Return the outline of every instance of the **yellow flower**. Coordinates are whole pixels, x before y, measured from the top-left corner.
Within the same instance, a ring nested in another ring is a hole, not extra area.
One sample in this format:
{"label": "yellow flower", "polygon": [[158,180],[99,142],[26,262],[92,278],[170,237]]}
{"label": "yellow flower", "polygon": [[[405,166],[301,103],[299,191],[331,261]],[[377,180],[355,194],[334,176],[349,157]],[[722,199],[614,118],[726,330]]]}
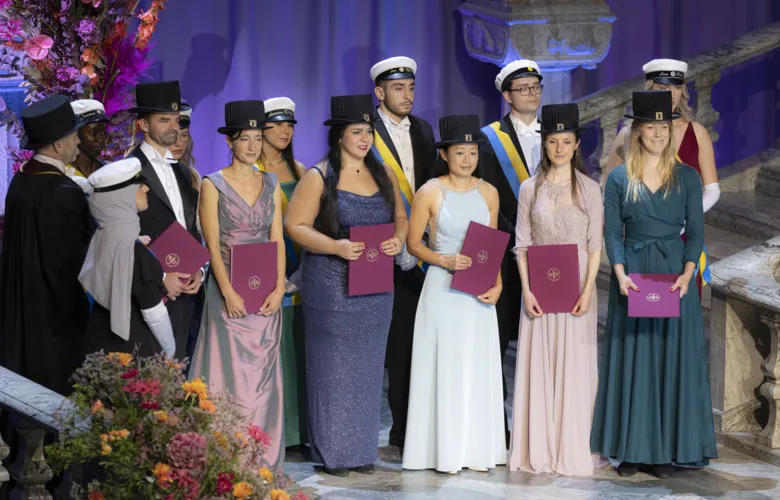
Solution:
{"label": "yellow flower", "polygon": [[107,434],[101,434],[100,437],[101,442],[103,443],[107,443],[109,439],[109,435]]}
{"label": "yellow flower", "polygon": [[105,443],[104,442],[101,446],[101,455],[105,455],[103,456],[110,454],[112,450],[111,446]]}
{"label": "yellow flower", "polygon": [[106,357],[109,362],[117,362],[120,366],[125,367],[129,366],[129,364],[133,361],[133,357],[130,353],[125,353],[111,352]]}
{"label": "yellow flower", "polygon": [[223,434],[217,431],[216,433],[215,431],[215,436],[217,444],[222,448],[226,450],[229,448],[229,445],[227,437]]}
{"label": "yellow flower", "polygon": [[252,485],[246,482],[242,481],[235,484],[232,492],[234,497],[238,499],[245,499],[250,497],[254,492]]}
{"label": "yellow flower", "polygon": [[91,408],[91,412],[93,415],[99,412],[103,412],[104,407],[103,403],[99,400],[96,400],[93,404]]}
{"label": "yellow flower", "polygon": [[271,500],[290,500],[290,498],[288,494],[284,491],[280,489],[273,489],[270,494],[270,496]]}
{"label": "yellow flower", "polygon": [[246,447],[248,443],[248,439],[244,434],[240,432],[236,432],[234,437],[238,438],[241,443],[242,447]]}
{"label": "yellow flower", "polygon": [[215,405],[212,401],[206,400],[200,400],[199,403],[199,408],[209,413],[213,413],[217,410]]}
{"label": "yellow flower", "polygon": [[272,483],[274,481],[274,477],[273,473],[266,467],[264,467],[258,470],[258,474],[268,483]]}
{"label": "yellow flower", "polygon": [[170,476],[171,472],[171,467],[165,464],[157,463],[154,467],[152,472],[156,478],[158,485],[164,488],[170,484],[172,480]]}
{"label": "yellow flower", "polygon": [[192,381],[186,382],[181,387],[186,392],[185,400],[191,396],[196,395],[199,399],[204,400],[208,398],[207,387],[205,383],[199,378]]}
{"label": "yellow flower", "polygon": [[129,431],[125,429],[120,429],[122,430],[114,430],[110,431],[109,436],[109,441],[116,441],[122,439],[124,439],[129,436],[130,432]]}
{"label": "yellow flower", "polygon": [[160,410],[161,411],[157,411],[153,412],[153,415],[156,419],[158,423],[163,423],[167,422],[168,418],[168,415],[166,411]]}

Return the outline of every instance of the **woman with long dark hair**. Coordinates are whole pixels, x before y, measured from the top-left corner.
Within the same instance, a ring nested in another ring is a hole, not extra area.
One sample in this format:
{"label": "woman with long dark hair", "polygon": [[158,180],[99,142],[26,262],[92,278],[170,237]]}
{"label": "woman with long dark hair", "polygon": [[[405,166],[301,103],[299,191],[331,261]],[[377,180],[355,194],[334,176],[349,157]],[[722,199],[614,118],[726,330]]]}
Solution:
{"label": "woman with long dark hair", "polygon": [[[672,96],[668,91],[634,92],[630,140],[625,163],[611,171],[605,187],[605,247],[613,270],[610,287],[609,306],[591,438],[591,449],[619,462],[618,474],[628,477],[643,469],[663,479],[673,475],[675,464],[701,466],[717,456],[709,382],[707,351],[699,295],[688,291],[694,283],[694,272],[702,249],[704,225],[701,178],[694,169],[676,161],[672,136],[673,127]],[[673,274],[679,276],[668,291],[680,300],[680,317],[658,318],[628,317],[628,295],[642,293],[631,277],[630,273],[653,274]],[[687,237],[684,243],[679,235],[684,226]]]}
{"label": "woman with long dark hair", "polygon": [[347,296],[347,263],[359,258],[366,250],[365,242],[349,240],[349,227],[394,223],[395,235],[381,244],[379,250],[388,255],[396,255],[403,249],[408,223],[397,180],[392,170],[382,164],[370,153],[373,140],[371,116],[373,105],[370,95],[335,96],[331,100],[331,119],[324,123],[330,126],[327,158],[307,171],[296,188],[285,216],[285,228],[290,238],[306,250],[302,275],[302,296],[305,320],[305,341],[310,439],[314,456],[330,474],[346,476],[350,470],[372,474],[377,452],[385,350],[393,304],[393,293]]}
{"label": "woman with long dark hair", "polygon": [[[284,391],[284,420],[285,442],[287,447],[303,445],[308,442],[308,432],[306,394],[303,314],[298,291],[300,284],[300,248],[286,234],[284,239],[287,258],[287,291],[283,300],[283,331],[280,349],[283,369]],[[270,98],[264,101],[266,124],[266,128],[263,132],[263,144],[260,158],[256,164],[258,170],[273,173],[279,181],[281,189],[281,209],[284,214],[297,184],[305,172],[305,166],[294,158],[293,149],[293,137],[296,121],[295,114],[295,103],[287,97]]]}
{"label": "woman with long dark hair", "polygon": [[[542,106],[542,157],[537,175],[522,183],[518,203],[515,253],[523,290],[514,395],[513,428],[510,447],[509,468],[534,473],[557,473],[565,475],[592,475],[593,467],[589,442],[591,421],[597,386],[597,304],[595,286],[601,256],[603,212],[599,185],[586,175],[580,152],[579,110],[575,103]],[[580,295],[571,312],[545,314],[529,287],[529,267],[526,249],[534,245],[555,245],[576,243],[579,267]]]}

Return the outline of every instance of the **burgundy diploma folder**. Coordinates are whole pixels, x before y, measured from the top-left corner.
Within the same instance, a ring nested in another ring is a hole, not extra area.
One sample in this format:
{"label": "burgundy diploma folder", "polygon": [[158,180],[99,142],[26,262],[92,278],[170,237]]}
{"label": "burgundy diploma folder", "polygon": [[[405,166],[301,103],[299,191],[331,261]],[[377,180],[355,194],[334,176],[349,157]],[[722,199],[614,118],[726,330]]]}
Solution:
{"label": "burgundy diploma folder", "polygon": [[248,314],[255,314],[260,311],[263,303],[276,286],[278,274],[277,270],[278,242],[262,242],[256,243],[235,245],[231,247],[231,284],[233,288],[243,299],[245,308]]}
{"label": "burgundy diploma folder", "polygon": [[174,222],[150,244],[149,248],[158,259],[165,273],[178,272],[193,275],[205,265],[210,259],[210,255],[207,249],[200,243],[178,222]]}
{"label": "burgundy diploma folder", "polygon": [[527,248],[527,257],[529,277],[529,288],[537,300],[543,313],[571,313],[580,295],[580,282],[578,252],[576,244],[564,244],[562,245],[535,245]]}
{"label": "burgundy diploma folder", "polygon": [[[678,278],[676,274],[646,274],[630,273],[629,276],[639,289],[639,292],[632,290],[628,290],[628,316],[638,318],[675,318],[680,316],[680,291],[670,292],[671,288]],[[696,293],[695,284],[691,292]]]}
{"label": "burgundy diploma folder", "polygon": [[393,273],[394,257],[386,255],[380,251],[380,243],[394,236],[394,223],[376,225],[351,227],[349,237],[351,242],[364,242],[366,246],[364,254],[354,261],[349,261],[348,274],[348,296],[354,296],[390,292],[394,289]]}
{"label": "burgundy diploma folder", "polygon": [[468,269],[455,272],[449,288],[477,296],[484,293],[495,285],[510,235],[505,232],[471,221],[460,253],[473,259],[471,265]]}

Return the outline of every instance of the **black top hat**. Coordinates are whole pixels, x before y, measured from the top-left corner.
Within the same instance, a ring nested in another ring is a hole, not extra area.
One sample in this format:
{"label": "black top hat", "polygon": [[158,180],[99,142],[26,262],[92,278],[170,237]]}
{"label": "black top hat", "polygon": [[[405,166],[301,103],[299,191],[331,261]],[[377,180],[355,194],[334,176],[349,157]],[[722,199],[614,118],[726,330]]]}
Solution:
{"label": "black top hat", "polygon": [[577,104],[573,103],[546,105],[542,106],[540,133],[575,132],[583,129],[579,125],[579,109]]}
{"label": "black top hat", "polygon": [[73,111],[69,97],[62,95],[52,95],[33,104],[21,111],[21,117],[25,135],[19,144],[22,149],[37,150],[54,142],[76,131],[86,123],[77,117]]}
{"label": "black top hat", "polygon": [[191,109],[189,105],[182,102],[180,89],[178,81],[161,82],[140,84],[136,85],[136,106],[128,110],[131,113],[178,113],[181,111]]}
{"label": "black top hat", "polygon": [[477,144],[483,142],[480,136],[479,118],[475,115],[452,115],[441,117],[439,121],[439,128],[441,140],[433,145],[438,148],[447,147],[456,144],[472,143]]}
{"label": "black top hat", "polygon": [[331,97],[331,118],[325,121],[324,125],[328,126],[361,123],[372,124],[373,101],[371,95],[367,94],[356,95],[336,96]]}
{"label": "black top hat", "polygon": [[180,129],[186,129],[190,128],[191,122],[191,117],[189,116],[184,115],[180,115],[179,119],[179,123]]}
{"label": "black top hat", "polygon": [[268,128],[265,123],[265,114],[263,101],[255,100],[245,100],[229,102],[225,104],[225,126],[218,128],[219,134],[229,135],[235,132],[247,129],[258,129],[263,130]]}
{"label": "black top hat", "polygon": [[680,113],[672,113],[672,96],[670,91],[664,90],[646,90],[644,91],[634,91],[632,102],[632,114],[625,114],[624,117],[640,121],[653,122],[671,121],[680,117]]}

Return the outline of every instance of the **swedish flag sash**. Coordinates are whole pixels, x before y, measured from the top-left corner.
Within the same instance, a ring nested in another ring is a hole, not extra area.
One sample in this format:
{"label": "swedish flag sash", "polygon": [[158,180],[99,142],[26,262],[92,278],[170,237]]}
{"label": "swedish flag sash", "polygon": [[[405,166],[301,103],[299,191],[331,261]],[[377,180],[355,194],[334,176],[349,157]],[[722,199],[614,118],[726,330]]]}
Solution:
{"label": "swedish flag sash", "polygon": [[[697,273],[701,276],[702,286],[706,286],[711,280],[711,274],[709,266],[709,261],[706,246],[703,245],[701,254],[698,261],[697,266]],[[680,158],[678,153],[676,157],[677,162],[685,164]]]}
{"label": "swedish flag sash", "polygon": [[505,176],[509,183],[516,198],[518,198],[521,183],[530,177],[526,166],[508,134],[500,130],[500,122],[496,121],[482,128],[482,132],[486,135],[500,164]]}
{"label": "swedish flag sash", "polygon": [[[294,271],[298,269],[299,263],[300,247],[296,244],[285,234],[284,239],[286,253],[288,272],[290,276]],[[300,303],[300,294],[296,293],[291,296],[286,293],[283,299],[283,306],[296,305]],[[285,192],[280,186],[282,216],[286,213],[289,200]],[[258,171],[267,172],[266,168],[262,162],[258,161],[254,166]]]}
{"label": "swedish flag sash", "polygon": [[[401,195],[408,218],[410,218],[411,207],[414,194],[410,184],[402,168],[384,141],[379,133],[375,129],[374,134],[374,144],[372,147],[372,151],[377,159],[382,162],[391,167],[398,181]],[[423,272],[427,272],[428,264],[419,259],[418,266]]]}

